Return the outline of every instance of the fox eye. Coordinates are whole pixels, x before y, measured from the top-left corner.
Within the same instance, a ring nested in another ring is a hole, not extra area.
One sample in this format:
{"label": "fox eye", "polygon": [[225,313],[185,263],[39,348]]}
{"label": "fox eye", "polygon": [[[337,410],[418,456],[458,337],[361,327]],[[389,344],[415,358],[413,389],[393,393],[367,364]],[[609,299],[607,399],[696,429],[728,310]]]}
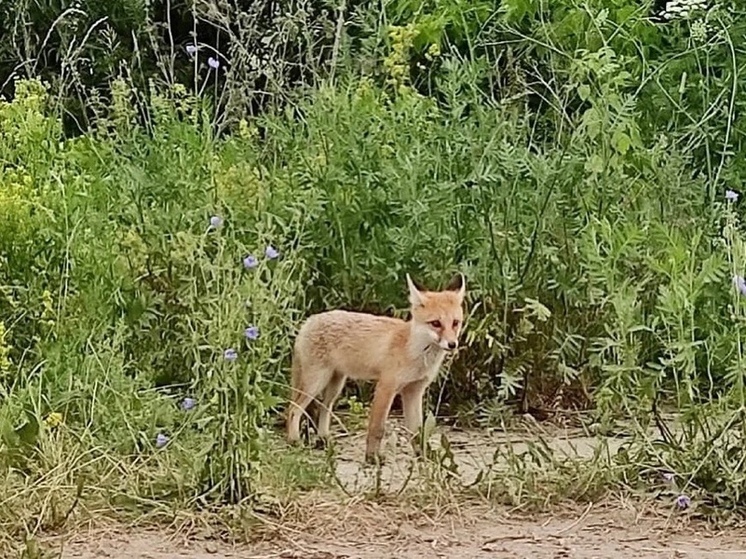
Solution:
{"label": "fox eye", "polygon": [[438,320],[434,320],[429,323],[433,328],[440,329],[442,326],[440,321]]}
{"label": "fox eye", "polygon": [[459,320],[454,320],[453,323],[453,329],[459,328],[460,322]]}

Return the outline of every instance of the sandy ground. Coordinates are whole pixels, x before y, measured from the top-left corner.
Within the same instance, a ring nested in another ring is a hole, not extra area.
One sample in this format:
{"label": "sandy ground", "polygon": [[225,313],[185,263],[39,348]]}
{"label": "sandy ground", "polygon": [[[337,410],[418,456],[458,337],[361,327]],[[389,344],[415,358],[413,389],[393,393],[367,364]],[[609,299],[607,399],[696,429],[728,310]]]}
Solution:
{"label": "sandy ground", "polygon": [[[517,422],[508,432],[498,429],[462,429],[439,425],[429,439],[432,448],[437,451],[442,448],[442,436],[446,438],[454,457],[459,481],[466,485],[472,484],[480,473],[488,469],[495,472],[505,468],[508,458],[513,459],[528,452],[530,446],[545,450],[559,460],[583,458],[587,459],[598,453],[610,457],[631,440],[629,436],[607,437],[594,436],[578,427],[562,427],[555,424],[539,423],[529,418]],[[396,492],[404,485],[413,482],[411,467],[413,459],[411,449],[400,416],[394,416],[389,420],[384,445],[385,461],[379,473],[364,465],[363,460],[366,434],[362,428],[346,434],[339,434],[336,439],[336,474],[338,482],[346,491],[354,493],[370,490],[374,483],[379,483],[383,491]],[[670,427],[674,431],[678,428],[671,422]],[[650,438],[655,438],[655,433],[649,431]],[[629,434],[633,426],[624,430]]]}
{"label": "sandy ground", "polygon": [[[641,558],[746,559],[746,530],[725,534],[712,532],[694,523],[682,526],[680,519],[648,518],[635,520],[635,513],[628,511],[596,511],[592,509],[561,517],[511,518],[495,511],[465,523],[462,518],[446,516],[435,522],[387,522],[381,518],[373,527],[369,522],[357,523],[354,516],[338,527],[338,535],[321,537],[313,532],[284,533],[273,541],[250,546],[232,546],[216,541],[180,541],[163,533],[143,532],[105,532],[86,534],[66,543],[61,559],[119,558],[124,559],[225,559],[229,558],[342,559],[404,558],[413,559],[440,557],[468,558],[545,559]],[[329,528],[341,521],[324,519]]]}
{"label": "sandy ground", "polygon": [[[468,558],[546,559],[575,558],[580,559],[630,557],[639,558],[746,559],[746,528],[733,528],[726,532],[714,532],[695,519],[691,511],[680,512],[662,502],[609,498],[604,502],[532,516],[501,508],[490,508],[482,501],[451,501],[445,506],[421,511],[403,496],[378,501],[368,498],[378,476],[382,494],[394,495],[404,484],[414,488],[424,481],[411,476],[411,456],[398,420],[391,421],[386,444],[387,460],[379,475],[361,464],[365,433],[340,436],[336,445],[336,477],[346,496],[317,494],[297,506],[294,520],[263,519],[260,541],[251,545],[229,543],[241,539],[224,528],[222,533],[184,535],[184,530],[155,532],[142,529],[123,528],[89,531],[46,540],[62,559],[118,558],[123,559],[279,559]],[[446,433],[459,467],[461,481],[468,483],[488,464],[497,469],[493,452],[499,447],[520,455],[544,430],[534,425],[521,432],[508,434],[495,431],[462,431],[441,427],[432,439],[436,444],[441,433]],[[598,447],[613,454],[626,439],[596,439],[578,430],[554,429],[543,436],[555,456],[590,456]]]}

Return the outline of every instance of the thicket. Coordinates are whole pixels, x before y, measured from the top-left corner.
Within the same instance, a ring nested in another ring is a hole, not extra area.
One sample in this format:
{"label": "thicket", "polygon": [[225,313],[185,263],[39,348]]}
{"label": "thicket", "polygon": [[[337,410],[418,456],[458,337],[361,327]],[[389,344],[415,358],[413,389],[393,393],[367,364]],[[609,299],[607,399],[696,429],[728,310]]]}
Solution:
{"label": "thicket", "polygon": [[[464,347],[430,394],[431,406],[447,407],[465,420],[488,421],[512,398],[520,409],[590,407],[599,419],[634,418],[642,435],[618,457],[625,473],[673,469],[717,505],[743,505],[744,376],[741,333],[746,289],[739,200],[744,162],[744,82],[746,14],[736,2],[645,4],[629,0],[539,3],[528,0],[358,3],[289,2],[143,3],[126,1],[67,5],[5,1],[0,32],[0,80],[8,97],[0,105],[0,418],[5,504],[28,495],[55,471],[63,496],[95,479],[113,503],[172,499],[238,501],[254,498],[274,426],[284,406],[291,342],[305,315],[331,306],[404,314],[406,272],[435,287],[457,269],[467,276],[469,312]],[[653,446],[645,429],[663,407],[680,411],[684,429]]]}

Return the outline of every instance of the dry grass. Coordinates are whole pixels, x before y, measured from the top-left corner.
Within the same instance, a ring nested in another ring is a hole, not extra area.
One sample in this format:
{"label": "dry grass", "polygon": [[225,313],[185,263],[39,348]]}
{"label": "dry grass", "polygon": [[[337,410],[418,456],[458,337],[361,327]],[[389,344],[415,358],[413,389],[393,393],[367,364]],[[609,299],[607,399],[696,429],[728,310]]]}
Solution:
{"label": "dry grass", "polygon": [[704,557],[746,557],[746,550],[741,549],[745,532],[738,527],[725,534],[688,515],[675,514],[650,500],[632,500],[619,495],[610,495],[604,502],[570,506],[541,514],[529,514],[513,509],[492,506],[483,500],[462,498],[457,505],[432,503],[425,507],[406,499],[373,501],[359,497],[350,498],[322,491],[309,492],[275,514],[201,512],[174,521],[168,526],[145,527],[140,524],[102,523],[84,525],[62,537],[47,538],[44,543],[58,547],[64,542],[77,556],[96,558],[99,542],[121,542],[122,558],[149,557],[165,558],[204,557],[320,558],[398,556],[408,558],[434,556],[488,557],[498,553],[506,557],[530,556],[539,558],[568,556],[591,557],[585,553],[592,551],[599,557],[613,557],[625,551],[631,556],[670,557],[679,552]]}
{"label": "dry grass", "polygon": [[618,441],[587,437],[582,431],[544,427],[542,434],[505,433],[486,430],[470,431],[439,427],[443,440],[433,437],[435,462],[414,460],[395,418],[386,444],[387,461],[380,469],[362,465],[362,435],[340,436],[331,450],[291,449],[278,440],[273,467],[264,467],[260,500],[252,506],[201,507],[185,492],[174,491],[168,498],[158,498],[155,488],[168,479],[180,486],[178,467],[164,452],[155,459],[126,463],[93,452],[60,453],[31,476],[8,474],[0,485],[0,549],[7,558],[29,549],[37,539],[55,545],[62,539],[83,542],[115,533],[124,538],[156,532],[161,540],[180,545],[202,541],[219,542],[220,546],[249,545],[263,549],[276,549],[280,543],[297,553],[329,546],[332,541],[341,550],[347,541],[365,549],[389,552],[422,544],[423,532],[441,541],[475,543],[467,535],[472,532],[487,540],[492,526],[520,525],[526,529],[566,521],[563,529],[570,531],[594,518],[599,527],[613,520],[616,526],[637,525],[641,518],[653,519],[666,531],[697,516],[672,510],[672,498],[656,499],[653,490],[634,493],[616,484],[605,456]]}

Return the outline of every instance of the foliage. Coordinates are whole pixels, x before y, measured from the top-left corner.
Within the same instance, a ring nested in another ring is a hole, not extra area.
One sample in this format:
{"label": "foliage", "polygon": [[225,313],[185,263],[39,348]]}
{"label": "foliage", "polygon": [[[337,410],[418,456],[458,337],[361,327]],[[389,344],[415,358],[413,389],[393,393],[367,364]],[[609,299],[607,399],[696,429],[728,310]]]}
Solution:
{"label": "foliage", "polygon": [[[38,166],[46,169],[33,192],[44,200],[25,200],[36,212],[18,204],[13,218],[36,217],[36,226],[12,230],[3,238],[5,303],[11,317],[3,339],[9,350],[4,366],[4,390],[17,412],[6,419],[13,422],[23,410],[39,419],[50,412],[61,413],[67,423],[96,426],[92,435],[122,452],[140,452],[153,447],[157,428],[168,432],[177,427],[155,407],[179,395],[201,393],[199,430],[210,444],[205,450],[205,481],[236,500],[250,494],[246,469],[257,460],[258,442],[267,409],[276,403],[268,383],[280,381],[298,304],[302,262],[293,257],[304,208],[264,186],[260,166],[253,165],[238,141],[215,145],[208,128],[200,125],[200,108],[164,98],[152,105],[153,135],[136,127],[105,135],[66,142],[59,151],[37,151]],[[9,135],[29,122],[46,122],[34,106],[14,117],[30,101],[23,94],[5,108],[4,133]],[[9,164],[3,177],[12,194],[22,166]],[[133,394],[114,407],[105,394]],[[237,362],[226,362],[224,351],[234,347],[239,355]],[[243,336],[248,327],[257,327],[259,335]],[[257,264],[247,268],[245,258],[253,254]],[[19,296],[11,289],[14,284],[25,285]],[[157,397],[150,391],[162,387],[168,390]],[[54,136],[39,141],[56,145]],[[214,460],[221,463],[216,480]],[[120,409],[119,421],[109,414]],[[96,395],[93,408],[87,398]]]}

